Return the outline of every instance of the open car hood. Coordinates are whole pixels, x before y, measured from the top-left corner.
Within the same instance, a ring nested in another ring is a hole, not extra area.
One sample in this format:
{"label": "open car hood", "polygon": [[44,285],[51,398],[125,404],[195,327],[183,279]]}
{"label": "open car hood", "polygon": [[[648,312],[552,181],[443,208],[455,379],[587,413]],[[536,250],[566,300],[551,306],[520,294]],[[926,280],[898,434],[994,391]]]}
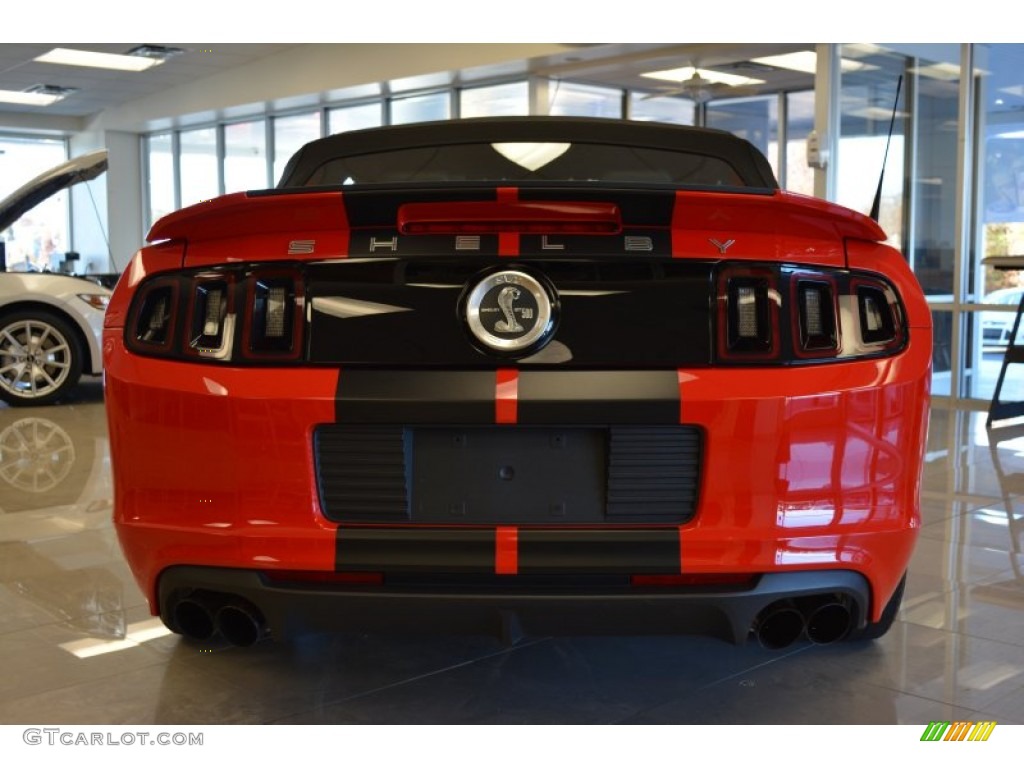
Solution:
{"label": "open car hood", "polygon": [[79,156],[50,169],[34,178],[0,201],[0,232],[6,229],[25,213],[52,195],[81,182],[92,180],[107,170],[108,164],[108,150],[102,149]]}

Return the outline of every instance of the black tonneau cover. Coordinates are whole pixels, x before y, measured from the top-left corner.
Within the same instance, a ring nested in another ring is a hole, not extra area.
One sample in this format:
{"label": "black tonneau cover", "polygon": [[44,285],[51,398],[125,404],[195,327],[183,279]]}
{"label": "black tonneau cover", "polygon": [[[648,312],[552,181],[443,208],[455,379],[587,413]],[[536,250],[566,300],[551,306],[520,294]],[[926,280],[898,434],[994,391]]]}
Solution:
{"label": "black tonneau cover", "polygon": [[309,142],[290,159],[277,188],[303,187],[320,167],[332,159],[421,147],[433,147],[481,142],[570,142],[629,146],[699,154],[725,161],[736,171],[745,187],[776,189],[778,185],[770,166],[764,156],[749,142],[725,131],[657,123],[591,118],[551,117],[476,118],[401,125],[346,132]]}

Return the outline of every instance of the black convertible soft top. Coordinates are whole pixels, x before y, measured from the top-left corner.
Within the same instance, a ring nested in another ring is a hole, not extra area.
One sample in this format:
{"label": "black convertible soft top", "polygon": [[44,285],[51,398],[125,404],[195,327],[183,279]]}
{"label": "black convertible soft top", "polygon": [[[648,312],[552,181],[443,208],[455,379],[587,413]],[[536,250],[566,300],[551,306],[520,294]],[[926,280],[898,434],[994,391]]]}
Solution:
{"label": "black convertible soft top", "polygon": [[730,166],[738,178],[738,186],[766,189],[779,188],[772,170],[762,153],[749,142],[725,131],[649,122],[591,118],[535,116],[461,119],[383,127],[341,133],[307,143],[289,160],[277,188],[300,187],[318,183],[314,178],[320,169],[339,159],[415,149],[449,147],[454,145],[509,142],[567,142],[575,144],[605,145],[684,153],[716,159]]}

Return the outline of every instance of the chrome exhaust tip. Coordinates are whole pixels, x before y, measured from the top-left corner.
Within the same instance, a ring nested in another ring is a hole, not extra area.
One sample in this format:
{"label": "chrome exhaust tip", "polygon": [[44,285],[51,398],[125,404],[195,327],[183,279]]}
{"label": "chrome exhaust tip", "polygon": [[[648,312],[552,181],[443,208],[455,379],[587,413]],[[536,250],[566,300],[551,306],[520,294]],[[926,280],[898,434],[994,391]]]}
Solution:
{"label": "chrome exhaust tip", "polygon": [[176,602],[171,609],[172,623],[180,633],[191,640],[204,641],[211,639],[216,631],[214,616],[211,608],[205,600],[194,598],[186,598]]}
{"label": "chrome exhaust tip", "polygon": [[800,638],[804,631],[805,623],[803,615],[794,607],[787,603],[777,603],[767,607],[760,613],[755,621],[753,629],[755,635],[762,646],[768,649],[777,650],[787,647]]}
{"label": "chrome exhaust tip", "polygon": [[807,635],[809,640],[816,644],[828,644],[836,642],[846,637],[852,628],[852,617],[850,609],[844,604],[837,602],[828,602],[814,609],[809,615],[807,621]]}
{"label": "chrome exhaust tip", "polygon": [[233,645],[241,647],[249,647],[255,644],[266,635],[265,623],[261,614],[258,609],[246,602],[236,600],[226,604],[217,611],[215,618],[216,628],[227,642]]}

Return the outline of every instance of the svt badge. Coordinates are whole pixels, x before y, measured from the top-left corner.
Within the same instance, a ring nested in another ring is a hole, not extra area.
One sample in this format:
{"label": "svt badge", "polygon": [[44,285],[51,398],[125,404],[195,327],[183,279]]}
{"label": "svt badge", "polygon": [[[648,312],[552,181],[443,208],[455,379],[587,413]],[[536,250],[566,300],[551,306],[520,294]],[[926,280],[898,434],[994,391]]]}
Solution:
{"label": "svt badge", "polygon": [[469,288],[464,300],[465,319],[472,334],[481,344],[495,351],[510,353],[539,349],[549,337],[553,326],[555,292],[532,275],[516,269],[505,269],[488,275]]}

